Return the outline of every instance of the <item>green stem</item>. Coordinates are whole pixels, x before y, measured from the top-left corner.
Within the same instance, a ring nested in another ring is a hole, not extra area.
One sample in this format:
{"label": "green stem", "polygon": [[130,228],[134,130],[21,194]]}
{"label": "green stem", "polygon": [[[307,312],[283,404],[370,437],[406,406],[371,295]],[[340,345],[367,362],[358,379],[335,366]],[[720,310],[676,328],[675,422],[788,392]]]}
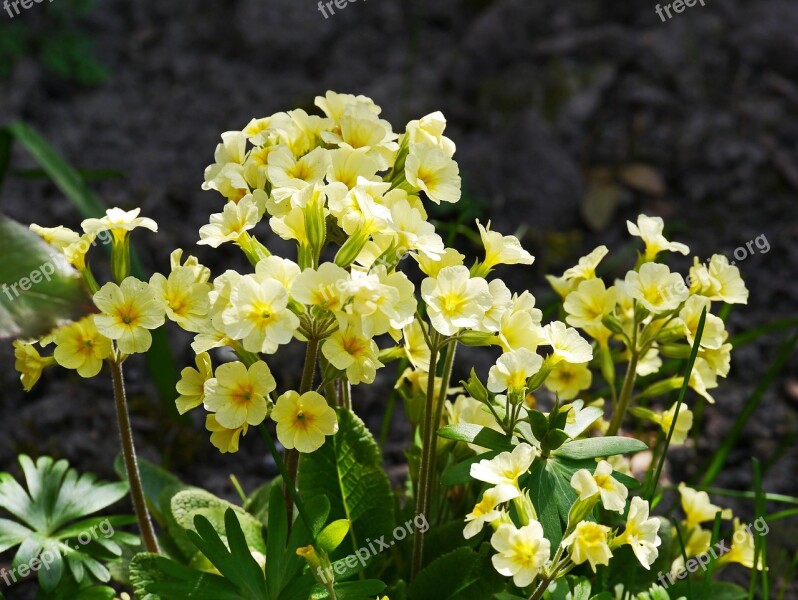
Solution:
{"label": "green stem", "polygon": [[[435,380],[439,350],[439,334],[435,331],[432,335],[430,361],[422,435],[422,448],[420,469],[416,494],[416,515],[426,515],[429,507],[429,498],[427,487],[429,478],[431,451],[434,440],[434,425],[433,420],[435,408]],[[421,569],[423,557],[424,533],[418,529],[414,538],[411,568],[411,577],[415,577]]]}
{"label": "green stem", "polygon": [[124,378],[121,360],[109,360],[112,374],[118,424],[125,466],[130,486],[130,492],[140,531],[147,551],[153,553],[159,553],[159,548],[150,515],[147,508],[136,454],[124,383]]}
{"label": "green stem", "polygon": [[[441,385],[435,409],[435,415],[433,423],[433,430],[440,427],[441,420],[447,394],[452,374],[454,361],[457,345],[457,341],[452,341],[447,344],[448,348],[443,370]],[[430,468],[428,472],[428,481],[425,488],[428,496],[427,505],[431,507],[433,491],[436,483],[434,480],[437,469],[437,441],[433,435],[432,443],[430,449]]]}
{"label": "green stem", "polygon": [[[294,448],[285,450],[285,464],[287,477],[284,482],[285,490],[285,498],[289,527],[293,519],[294,495],[296,491],[296,482],[298,477],[299,459],[299,454],[298,449]],[[319,342],[317,338],[311,336],[308,340],[304,368],[299,391],[300,395],[304,394],[312,389],[316,365]]]}
{"label": "green stem", "polygon": [[630,360],[623,384],[618,404],[613,413],[613,416],[606,435],[611,436],[617,435],[630,402],[634,388],[636,377],[636,371],[639,358],[639,354],[637,346],[637,333],[638,325],[635,317],[632,344],[630,351]]}

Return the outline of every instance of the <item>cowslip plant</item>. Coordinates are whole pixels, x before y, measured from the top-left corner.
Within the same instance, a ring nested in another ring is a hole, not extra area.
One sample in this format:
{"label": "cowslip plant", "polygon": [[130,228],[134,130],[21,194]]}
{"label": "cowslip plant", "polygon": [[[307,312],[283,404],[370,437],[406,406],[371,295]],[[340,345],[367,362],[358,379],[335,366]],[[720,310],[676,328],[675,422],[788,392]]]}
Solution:
{"label": "cowslip plant", "polygon": [[[648,443],[620,434],[629,414],[641,420],[642,439],[652,439],[644,423],[655,423],[663,432],[652,445],[661,462],[647,482],[655,491],[668,445],[686,442],[693,415],[682,399],[687,386],[712,403],[710,392],[729,371],[730,346],[722,319],[710,312],[717,303],[745,302],[748,294],[736,268],[720,255],[690,268],[690,284],[661,261],[666,252],[688,253],[687,246],[665,239],[663,220],[642,215],[627,228],[646,245],[625,277],[609,285],[595,273],[609,249],[601,246],[550,282],[562,299],[562,319],[546,323],[529,290],[514,291],[492,273],[498,265],[531,265],[534,259],[517,238],[476,222],[484,253],[468,268],[465,255],[446,245],[428,216],[429,203],[455,203],[461,198],[459,170],[441,112],[411,121],[399,135],[370,98],[329,92],[315,101],[321,115],[299,109],[252,120],[242,130],[223,133],[202,187],[217,193],[217,207],[198,234],[200,246],[237,245],[252,268],[215,273],[179,248],[172,253],[170,271],[142,281],[130,276],[129,232],[158,226],[135,210],[110,209],[104,218],[84,220],[82,233],[33,227],[82,273],[99,312],[37,341],[16,343],[22,381],[36,381],[42,370],[56,363],[91,378],[109,363],[113,377],[131,491],[148,552],[134,559],[135,586],[142,598],[180,597],[181,589],[208,583],[217,597],[258,598],[362,597],[387,589],[391,598],[589,597],[615,586],[661,598],[654,568],[678,569],[677,535],[666,521],[652,515],[652,494],[641,494],[624,455],[648,449]],[[211,443],[222,453],[235,453],[252,428],[258,429],[281,472],[281,483],[248,497],[242,510],[211,508],[193,492],[188,512],[181,493],[152,498],[170,558],[159,556],[132,444],[121,367],[126,357],[149,349],[152,332],[168,320],[193,335],[194,366],[185,367],[175,394],[179,413],[203,408]],[[414,432],[407,449],[409,476],[405,489],[392,493],[376,443],[357,416],[357,386],[374,384],[388,363],[406,364],[396,384]],[[459,345],[489,347],[497,356],[489,371],[451,385]],[[111,232],[113,282],[97,284],[86,256],[90,240]],[[289,344],[303,344],[306,358],[299,377],[272,372],[276,354]],[[405,544],[394,526],[406,516],[425,520]],[[294,247],[290,257],[276,256],[268,247],[275,236]],[[654,409],[658,399],[679,389],[682,394],[676,404]],[[684,377],[660,358],[690,360]],[[258,508],[257,497],[268,497],[268,509]],[[594,391],[600,375],[608,389]],[[52,357],[39,353],[53,343]]]}

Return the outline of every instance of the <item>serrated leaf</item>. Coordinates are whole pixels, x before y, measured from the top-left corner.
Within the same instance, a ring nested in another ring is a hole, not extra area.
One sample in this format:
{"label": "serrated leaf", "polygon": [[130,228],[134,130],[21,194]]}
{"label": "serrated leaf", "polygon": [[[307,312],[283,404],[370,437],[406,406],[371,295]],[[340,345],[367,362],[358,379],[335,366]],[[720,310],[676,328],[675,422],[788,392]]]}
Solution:
{"label": "serrated leaf", "polygon": [[0,215],[0,254],[3,258],[0,268],[0,339],[15,338],[39,338],[56,328],[96,311],[79,273],[69,265],[63,254],[21,225]]}
{"label": "serrated leaf", "polygon": [[611,436],[607,437],[591,438],[576,440],[564,444],[552,453],[556,456],[576,460],[610,456],[642,451],[648,449],[647,445],[639,440],[621,436]]}
{"label": "serrated leaf", "polygon": [[349,539],[340,547],[339,552],[351,553],[366,545],[366,538],[377,539],[384,535],[388,536],[394,525],[394,502],[389,481],[383,469],[381,453],[372,436],[359,418],[350,410],[338,410],[339,430],[335,435],[330,437],[320,449],[310,454],[303,454],[300,462],[298,488],[304,497],[326,496],[330,502],[330,519],[348,519],[351,525]]}
{"label": "serrated leaf", "polygon": [[178,525],[187,530],[194,530],[194,518],[199,514],[207,519],[218,533],[222,534],[225,530],[225,513],[229,510],[234,511],[250,546],[262,553],[266,553],[266,545],[264,541],[262,532],[263,526],[259,520],[239,507],[204,490],[185,490],[176,494],[171,501],[171,511]]}

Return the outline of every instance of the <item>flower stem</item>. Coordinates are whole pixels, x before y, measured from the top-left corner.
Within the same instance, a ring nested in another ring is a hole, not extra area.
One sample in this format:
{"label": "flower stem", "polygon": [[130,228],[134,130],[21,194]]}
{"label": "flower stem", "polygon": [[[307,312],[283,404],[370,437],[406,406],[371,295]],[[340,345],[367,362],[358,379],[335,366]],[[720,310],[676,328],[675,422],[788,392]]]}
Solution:
{"label": "flower stem", "polygon": [[614,413],[606,435],[611,436],[617,435],[631,399],[636,379],[636,371],[638,359],[638,354],[636,349],[632,349],[631,357],[624,381],[617,407]]}
{"label": "flower stem", "polygon": [[[428,511],[430,498],[427,490],[430,477],[432,446],[434,442],[434,425],[433,421],[435,409],[435,378],[440,347],[440,340],[438,332],[433,332],[431,342],[431,351],[422,436],[422,448],[420,469],[416,494],[416,515],[426,515]],[[421,569],[423,558],[424,533],[418,529],[414,538],[411,568],[411,577],[416,576]]]}
{"label": "flower stem", "polygon": [[434,435],[435,428],[439,428],[451,378],[457,345],[457,341],[455,340],[448,343],[447,353],[444,364],[440,389],[434,414],[432,443],[430,447],[430,468],[428,471],[428,481],[425,489],[428,496],[427,506],[431,506],[433,493],[435,486],[434,476],[436,472],[437,458],[437,441]]}
{"label": "flower stem", "polygon": [[112,374],[118,424],[126,472],[128,476],[131,496],[140,531],[147,551],[153,553],[159,553],[159,548],[150,515],[147,508],[137,459],[126,396],[121,359],[109,360]]}
{"label": "flower stem", "polygon": [[[286,449],[284,460],[288,479],[284,481],[286,507],[288,516],[289,530],[293,519],[294,502],[292,488],[295,493],[299,464],[299,451],[295,449]],[[315,337],[309,337],[308,340],[305,361],[299,392],[301,396],[312,389],[314,376],[316,367],[319,339]]]}

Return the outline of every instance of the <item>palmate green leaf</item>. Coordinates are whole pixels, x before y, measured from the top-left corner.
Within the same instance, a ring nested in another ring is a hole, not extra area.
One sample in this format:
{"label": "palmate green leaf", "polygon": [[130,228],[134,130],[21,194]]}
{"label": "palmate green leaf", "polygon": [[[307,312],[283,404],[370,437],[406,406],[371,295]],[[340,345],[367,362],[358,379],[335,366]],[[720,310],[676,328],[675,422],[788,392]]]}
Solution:
{"label": "palmate green leaf", "polygon": [[120,544],[138,544],[138,538],[115,529],[107,534],[100,528],[100,522],[107,521],[114,528],[130,523],[132,519],[126,517],[86,518],[116,502],[126,495],[128,487],[126,482],[110,483],[97,482],[92,474],[79,475],[63,460],[55,462],[50,457],[41,457],[34,463],[29,457],[22,455],[19,459],[27,483],[27,492],[9,473],[0,473],[0,506],[25,524],[25,526],[8,519],[0,519],[0,546],[5,550],[20,544],[14,559],[14,565],[28,564],[46,550],[54,555],[49,567],[38,570],[39,584],[47,592],[53,591],[62,581],[64,544],[83,534],[89,535],[94,543],[73,545],[66,557],[68,565],[77,582],[82,583],[87,572],[99,581],[107,581],[110,577],[108,570],[96,559],[105,560],[121,552]]}
{"label": "palmate green leaf", "polygon": [[607,437],[589,438],[576,440],[566,443],[553,452],[554,456],[575,460],[579,460],[638,452],[649,448],[645,443],[637,439],[620,436],[609,436]]}
{"label": "palmate green leaf", "polygon": [[68,264],[63,254],[59,252],[23,226],[0,215],[0,254],[3,258],[0,268],[0,339],[15,338],[39,338],[57,327],[80,318],[95,311],[91,298],[84,285],[80,274]]}
{"label": "palmate green leaf", "polygon": [[145,553],[140,553],[133,558],[130,565],[130,582],[137,600],[248,600],[246,596],[240,594],[233,583],[218,575],[195,570],[160,555]]}
{"label": "palmate green leaf", "polygon": [[388,537],[395,524],[393,496],[389,481],[382,467],[382,456],[373,438],[361,420],[349,410],[338,410],[339,430],[334,436],[329,437],[319,450],[301,457],[298,486],[303,498],[326,496],[330,502],[330,519],[348,519],[351,524],[349,539],[340,546],[339,553],[349,554],[358,548],[365,547],[367,538],[374,540],[384,535]]}

